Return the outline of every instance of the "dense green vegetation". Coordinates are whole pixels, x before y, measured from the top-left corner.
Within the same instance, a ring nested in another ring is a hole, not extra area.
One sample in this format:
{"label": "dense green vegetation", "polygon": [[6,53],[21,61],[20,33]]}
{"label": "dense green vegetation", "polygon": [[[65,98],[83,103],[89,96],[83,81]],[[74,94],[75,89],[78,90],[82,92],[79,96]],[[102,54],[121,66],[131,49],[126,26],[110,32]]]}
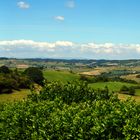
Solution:
{"label": "dense green vegetation", "polygon": [[135,95],[135,87],[130,86],[132,87],[128,87],[124,85],[123,85],[120,90],[120,93],[131,95]]}
{"label": "dense green vegetation", "polygon": [[92,139],[99,140],[103,139],[122,140],[122,139],[133,140],[139,139],[140,133],[140,106],[131,100],[124,101],[120,101],[116,95],[109,93],[107,87],[103,90],[94,91],[92,88],[88,87],[87,83],[80,82],[76,81],[77,82],[63,84],[59,82],[46,83],[43,88],[39,95],[33,92],[26,101],[11,103],[13,104],[5,104],[0,107],[0,139],[19,139],[23,140],[28,139],[32,140],[37,139],[61,139],[65,140],[69,139],[73,140],[82,139],[86,140]]}
{"label": "dense green vegetation", "polygon": [[42,72],[39,68],[35,67],[31,67],[27,68],[24,72],[24,74],[28,76],[28,77],[31,81],[36,83],[40,85],[44,85],[43,84],[44,77]]}
{"label": "dense green vegetation", "polygon": [[31,83],[30,79],[25,75],[22,74],[17,71],[17,69],[13,70],[11,70],[7,67],[6,66],[2,66],[1,68],[0,66],[0,94],[5,93],[10,93],[14,90],[24,89],[25,88],[29,88]]}
{"label": "dense green vegetation", "polygon": [[122,78],[118,75],[119,76],[114,76],[110,75],[112,76],[104,74],[99,74],[101,75],[93,76],[80,75],[80,80],[87,81],[89,83],[105,82],[123,82],[136,84],[138,83],[134,80],[126,79]]}
{"label": "dense green vegetation", "polygon": [[23,72],[19,71],[16,69],[12,70],[5,66],[1,66],[0,69],[0,94],[5,93],[12,93],[13,90],[28,89],[35,83],[42,85],[43,83],[44,78],[43,75],[42,71],[38,68],[28,68]]}

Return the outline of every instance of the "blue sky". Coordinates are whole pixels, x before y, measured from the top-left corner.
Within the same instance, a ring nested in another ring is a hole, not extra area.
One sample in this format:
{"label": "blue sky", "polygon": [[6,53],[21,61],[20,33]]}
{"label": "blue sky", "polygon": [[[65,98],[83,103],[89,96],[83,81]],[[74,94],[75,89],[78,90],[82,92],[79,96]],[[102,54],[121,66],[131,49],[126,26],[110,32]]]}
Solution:
{"label": "blue sky", "polygon": [[[57,58],[61,56],[63,58],[81,58],[114,59],[120,57],[119,59],[140,58],[139,56],[140,50],[139,46],[140,42],[140,0],[21,0],[1,0],[0,9],[0,56],[21,57],[55,57]],[[52,45],[51,52],[49,49],[48,45]],[[44,53],[40,52],[40,47],[43,52]],[[30,51],[35,53],[31,54]],[[123,56],[120,56],[122,52]],[[45,45],[42,43],[47,43]]]}

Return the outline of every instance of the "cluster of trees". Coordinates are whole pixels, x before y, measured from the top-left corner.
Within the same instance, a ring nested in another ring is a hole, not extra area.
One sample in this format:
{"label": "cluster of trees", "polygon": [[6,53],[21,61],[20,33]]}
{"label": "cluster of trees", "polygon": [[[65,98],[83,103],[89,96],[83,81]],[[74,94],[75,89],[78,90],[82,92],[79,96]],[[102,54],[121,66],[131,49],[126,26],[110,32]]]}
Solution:
{"label": "cluster of trees", "polygon": [[29,67],[31,68],[27,68],[24,72],[23,74],[27,76],[28,76],[28,77],[31,81],[40,85],[44,85],[43,84],[44,77],[42,72],[40,68],[34,67]]}
{"label": "cluster of trees", "polygon": [[94,76],[90,76],[82,75],[80,76],[80,80],[87,81],[89,83],[104,82],[115,82],[113,81],[118,82],[125,82],[130,83],[137,84],[137,82],[133,80],[126,79],[116,76],[118,77],[110,77],[100,74],[102,75]]}
{"label": "cluster of trees", "polygon": [[132,86],[130,87],[126,87],[128,86],[123,85],[120,90],[120,93],[131,95],[135,95],[135,91],[136,87]]}
{"label": "cluster of trees", "polygon": [[5,66],[1,66],[0,69],[0,94],[5,93],[12,93],[13,90],[19,90],[25,88],[23,89],[27,88],[31,88],[29,87],[34,83],[36,83],[42,85],[43,83],[44,78],[41,70],[37,68],[29,68],[24,71],[25,72],[19,72],[16,68],[15,70],[11,70],[7,67]]}
{"label": "cluster of trees", "polygon": [[63,84],[55,82],[45,84],[40,94],[32,93],[26,101],[18,102],[1,106],[0,107],[0,139],[19,139],[23,140],[28,139],[32,140],[37,139],[48,139],[52,140],[57,139],[66,140],[70,139],[74,140],[81,139],[87,140],[92,139],[98,140],[103,139],[110,139],[115,140],[120,139],[134,140],[139,139],[140,133],[140,106],[131,100],[124,101],[120,101],[116,95],[108,93],[107,88],[104,92],[99,93],[88,87],[88,85],[84,82],[79,82]]}
{"label": "cluster of trees", "polygon": [[136,78],[140,78],[140,74],[139,73],[136,77]]}
{"label": "cluster of trees", "polygon": [[134,74],[139,73],[138,71],[128,70],[124,69],[126,70],[114,70],[107,72],[102,73],[103,76],[112,77],[116,76],[115,77],[126,75],[132,74],[136,73]]}
{"label": "cluster of trees", "polygon": [[85,81],[89,83],[103,82],[108,82],[109,80],[107,77],[99,75],[97,76],[91,76],[81,75],[80,78],[80,80]]}

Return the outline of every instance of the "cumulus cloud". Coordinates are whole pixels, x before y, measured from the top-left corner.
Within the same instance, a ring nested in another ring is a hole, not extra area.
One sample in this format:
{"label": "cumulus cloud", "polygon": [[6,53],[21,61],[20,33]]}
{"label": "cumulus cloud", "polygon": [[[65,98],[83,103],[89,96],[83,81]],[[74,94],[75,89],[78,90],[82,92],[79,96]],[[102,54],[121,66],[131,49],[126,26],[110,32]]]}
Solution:
{"label": "cumulus cloud", "polygon": [[74,8],[75,6],[75,1],[73,0],[69,0],[66,4],[67,7],[70,8]]}
{"label": "cumulus cloud", "polygon": [[4,56],[5,57],[43,57],[48,58],[46,57],[55,58],[76,58],[105,59],[125,59],[140,58],[140,44],[122,44],[104,43],[100,44],[94,43],[75,43],[70,41],[66,41],[46,42],[38,42],[31,40],[14,40],[10,41],[0,41],[0,57]]}
{"label": "cumulus cloud", "polygon": [[64,21],[65,19],[65,17],[63,16],[55,16],[54,19],[58,21]]}
{"label": "cumulus cloud", "polygon": [[26,9],[30,8],[30,5],[27,3],[23,1],[21,1],[17,3],[17,6],[21,9]]}

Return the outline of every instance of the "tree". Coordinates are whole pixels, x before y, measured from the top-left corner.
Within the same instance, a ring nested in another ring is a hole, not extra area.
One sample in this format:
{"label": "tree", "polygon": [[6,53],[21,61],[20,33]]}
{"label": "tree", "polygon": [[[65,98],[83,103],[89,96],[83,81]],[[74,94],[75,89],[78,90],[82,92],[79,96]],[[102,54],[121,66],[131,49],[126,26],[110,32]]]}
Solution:
{"label": "tree", "polygon": [[124,85],[124,86],[121,87],[120,92],[126,94],[131,95],[135,95],[135,88],[131,86],[132,87],[128,87]]}
{"label": "tree", "polygon": [[6,66],[1,66],[0,69],[0,73],[2,73],[6,74],[10,73],[10,71],[8,67]]}
{"label": "tree", "polygon": [[129,90],[129,95],[135,95],[135,88],[134,87],[130,87]]}
{"label": "tree", "polygon": [[43,85],[43,81],[44,79],[42,71],[38,68],[34,67],[29,67],[31,68],[27,68],[24,72],[24,74],[26,74],[29,78],[30,80],[40,85]]}
{"label": "tree", "polygon": [[129,88],[127,86],[123,85],[120,90],[121,92],[125,92],[129,91]]}

